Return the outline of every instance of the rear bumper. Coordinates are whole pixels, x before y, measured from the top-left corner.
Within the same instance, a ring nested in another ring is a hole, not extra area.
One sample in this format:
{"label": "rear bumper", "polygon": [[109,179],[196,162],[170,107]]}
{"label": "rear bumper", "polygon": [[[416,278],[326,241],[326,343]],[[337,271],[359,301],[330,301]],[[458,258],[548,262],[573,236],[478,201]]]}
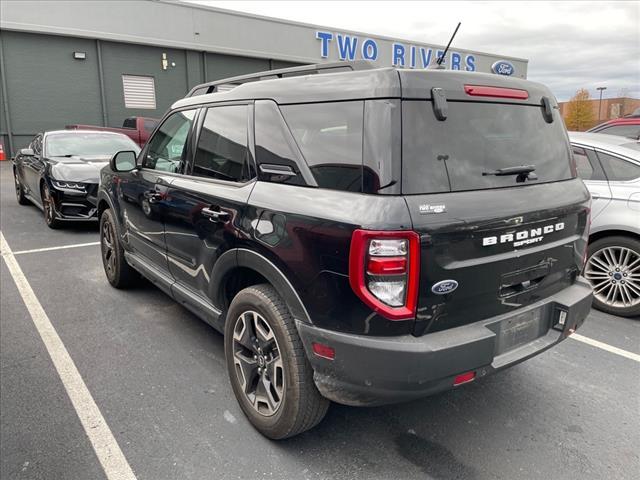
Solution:
{"label": "rear bumper", "polygon": [[[409,335],[400,337],[375,337],[347,334],[321,329],[299,322],[297,326],[307,354],[314,371],[314,380],[321,394],[335,402],[351,405],[378,405],[414,399],[452,388],[455,376],[473,370],[479,378],[516,364],[542,352],[563,340],[583,323],[590,310],[592,299],[591,286],[581,277],[576,283],[552,296],[516,311],[463,326],[418,337]],[[520,318],[528,318],[529,313],[537,315],[539,328],[533,332],[529,328],[522,339],[518,339]],[[312,341],[329,345],[335,349],[335,360],[329,360],[313,355]],[[566,312],[564,327],[551,328],[557,323],[561,311]]]}

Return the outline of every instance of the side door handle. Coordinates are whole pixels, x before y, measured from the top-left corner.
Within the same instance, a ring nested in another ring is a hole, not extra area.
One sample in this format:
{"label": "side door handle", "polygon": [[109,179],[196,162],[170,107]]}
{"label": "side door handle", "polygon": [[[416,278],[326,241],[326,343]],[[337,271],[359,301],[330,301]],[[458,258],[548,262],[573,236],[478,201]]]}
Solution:
{"label": "side door handle", "polygon": [[225,211],[214,210],[211,208],[206,207],[201,210],[201,212],[204,216],[208,217],[211,222],[227,223],[230,219],[230,214]]}

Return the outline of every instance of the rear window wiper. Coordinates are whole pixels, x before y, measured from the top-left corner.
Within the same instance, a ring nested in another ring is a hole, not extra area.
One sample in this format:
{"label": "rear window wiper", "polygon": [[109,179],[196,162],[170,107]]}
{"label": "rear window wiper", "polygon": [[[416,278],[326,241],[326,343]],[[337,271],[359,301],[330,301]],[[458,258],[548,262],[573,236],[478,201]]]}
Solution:
{"label": "rear window wiper", "polygon": [[491,172],[483,172],[482,175],[485,176],[491,175],[502,176],[528,174],[535,171],[535,166],[531,165],[524,165],[522,166],[518,166],[501,168]]}
{"label": "rear window wiper", "polygon": [[516,182],[523,182],[528,179],[529,180],[537,180],[538,176],[534,173],[535,169],[535,165],[523,165],[521,166],[507,167],[498,169],[491,172],[482,172],[482,176],[487,176],[491,175],[498,176],[504,176],[517,175]]}

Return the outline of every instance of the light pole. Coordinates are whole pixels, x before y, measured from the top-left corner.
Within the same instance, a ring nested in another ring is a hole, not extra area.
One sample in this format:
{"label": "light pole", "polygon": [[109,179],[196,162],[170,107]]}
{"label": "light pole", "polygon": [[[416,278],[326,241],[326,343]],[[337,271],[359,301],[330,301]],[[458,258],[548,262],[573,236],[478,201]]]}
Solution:
{"label": "light pole", "polygon": [[596,89],[600,92],[599,103],[599,109],[598,120],[600,123],[601,117],[601,111],[602,99],[603,91],[607,89],[607,87],[597,87]]}

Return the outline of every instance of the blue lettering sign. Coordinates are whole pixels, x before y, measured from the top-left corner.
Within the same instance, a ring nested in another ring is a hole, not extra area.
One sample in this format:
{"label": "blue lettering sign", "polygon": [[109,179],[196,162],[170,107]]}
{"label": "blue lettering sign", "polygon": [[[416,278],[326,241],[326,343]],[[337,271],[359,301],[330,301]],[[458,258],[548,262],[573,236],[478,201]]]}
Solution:
{"label": "blue lettering sign", "polygon": [[332,33],[319,31],[315,33],[317,39],[321,40],[321,57],[326,59],[329,55],[329,43],[333,37]]}
{"label": "blue lettering sign", "polygon": [[410,63],[411,68],[415,68],[416,66],[416,48],[415,46],[411,46],[411,65]]}
{"label": "blue lettering sign", "polygon": [[465,70],[468,71],[474,71],[476,70],[475,63],[475,57],[472,55],[467,55],[465,58],[465,66],[466,64]]}
{"label": "blue lettering sign", "polygon": [[356,37],[350,37],[348,34],[343,37],[340,33],[337,36],[339,58],[342,60],[346,60],[350,61],[354,60],[356,55],[358,38]]}
{"label": "blue lettering sign", "polygon": [[395,43],[393,45],[393,57],[392,66],[405,66],[405,49],[404,45]]}
{"label": "blue lettering sign", "polygon": [[374,61],[377,60],[378,54],[378,48],[377,44],[374,40],[370,39],[366,39],[362,45],[362,57],[366,60]]}
{"label": "blue lettering sign", "polygon": [[429,65],[431,61],[432,53],[432,49],[430,49],[420,48],[421,55],[422,61],[422,67],[426,69]]}
{"label": "blue lettering sign", "polygon": [[[437,61],[439,60],[442,55],[443,57],[444,51],[442,50],[437,50],[435,60]],[[446,58],[443,58],[443,59],[440,65],[445,66],[446,64]]]}
{"label": "blue lettering sign", "polygon": [[456,52],[452,52],[451,57],[451,70],[460,70],[462,66],[460,66],[462,58],[460,54]]}

